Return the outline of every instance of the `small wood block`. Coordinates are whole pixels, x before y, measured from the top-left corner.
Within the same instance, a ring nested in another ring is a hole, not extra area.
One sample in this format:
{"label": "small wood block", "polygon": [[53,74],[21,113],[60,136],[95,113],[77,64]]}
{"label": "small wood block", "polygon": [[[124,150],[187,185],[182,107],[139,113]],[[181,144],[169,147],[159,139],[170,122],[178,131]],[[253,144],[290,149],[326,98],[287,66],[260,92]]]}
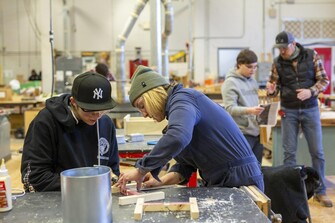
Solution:
{"label": "small wood block", "polygon": [[119,205],[125,205],[137,203],[137,199],[140,198],[144,198],[145,201],[151,201],[165,199],[165,193],[160,191],[161,192],[144,193],[136,195],[125,196],[123,197],[119,197]]}
{"label": "small wood block", "polygon": [[136,190],[127,190],[127,196],[136,195],[138,195],[143,194],[141,193]]}
{"label": "small wood block", "polygon": [[194,197],[190,197],[189,199],[190,205],[191,220],[192,219],[198,219],[199,217],[199,210],[197,202],[197,199]]}
{"label": "small wood block", "polygon": [[134,213],[134,219],[137,220],[141,220],[142,218],[143,210],[144,198],[138,198],[137,201]]}
{"label": "small wood block", "polygon": [[[127,184],[126,187],[130,190],[136,190],[137,184],[138,183],[129,183],[131,184]],[[116,186],[112,186],[112,194],[117,193],[121,192],[120,191],[120,188]]]}

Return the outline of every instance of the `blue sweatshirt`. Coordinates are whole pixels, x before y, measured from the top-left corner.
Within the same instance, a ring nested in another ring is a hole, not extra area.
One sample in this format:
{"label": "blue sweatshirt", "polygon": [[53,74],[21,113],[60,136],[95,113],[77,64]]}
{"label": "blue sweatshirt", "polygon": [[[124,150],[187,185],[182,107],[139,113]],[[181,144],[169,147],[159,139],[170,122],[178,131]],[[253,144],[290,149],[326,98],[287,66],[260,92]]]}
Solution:
{"label": "blue sweatshirt", "polygon": [[[81,121],[76,122],[69,107],[69,99],[70,95],[64,94],[60,96],[51,98],[46,101],[46,107],[42,109],[31,123],[28,130],[24,143],[21,166],[22,181],[26,191],[60,191],[60,173],[65,170],[74,168],[85,167],[91,167],[98,164],[98,147],[97,124],[91,126]],[[115,131],[115,127],[112,121],[108,116],[104,115],[98,120],[99,124],[100,164],[110,167],[115,175],[120,175],[118,149]]]}
{"label": "blue sweatshirt", "polygon": [[[207,186],[237,186],[254,184],[258,185],[263,183],[260,167],[248,143],[240,130],[226,110],[218,104],[214,102],[202,93],[193,89],[182,88],[182,85],[177,85],[170,91],[166,106],[166,116],[168,120],[168,127],[166,132],[147,156],[137,162],[136,167],[146,172],[151,172],[155,179],[163,166],[170,160],[174,158],[177,162],[170,171],[179,173],[188,181],[192,173],[198,169],[201,176]],[[235,178],[230,180],[231,177]]]}

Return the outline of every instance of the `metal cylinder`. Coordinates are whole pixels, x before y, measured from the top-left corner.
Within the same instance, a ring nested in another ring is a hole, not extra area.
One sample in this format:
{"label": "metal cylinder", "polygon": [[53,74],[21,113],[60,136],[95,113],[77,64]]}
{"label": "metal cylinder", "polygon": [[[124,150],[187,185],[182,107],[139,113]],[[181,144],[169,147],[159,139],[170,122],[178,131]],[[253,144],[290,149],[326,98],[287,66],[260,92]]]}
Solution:
{"label": "metal cylinder", "polygon": [[111,186],[110,175],[111,169],[106,166],[98,166],[96,167],[88,167],[69,169],[61,172],[61,193],[62,203],[63,223],[70,223],[77,222],[86,223],[98,222],[101,223],[112,223],[112,203]]}

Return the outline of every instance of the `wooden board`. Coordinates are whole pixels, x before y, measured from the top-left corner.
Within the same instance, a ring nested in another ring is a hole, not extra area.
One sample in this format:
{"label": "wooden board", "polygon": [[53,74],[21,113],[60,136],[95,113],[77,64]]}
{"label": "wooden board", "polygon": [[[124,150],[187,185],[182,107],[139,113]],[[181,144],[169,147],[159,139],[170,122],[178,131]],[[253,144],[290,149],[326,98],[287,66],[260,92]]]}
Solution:
{"label": "wooden board", "polygon": [[255,186],[251,185],[252,186],[242,186],[241,188],[249,195],[259,208],[265,215],[265,216],[270,217],[271,213],[271,200],[261,191]]}
{"label": "wooden board", "polygon": [[162,130],[166,127],[167,123],[168,123],[166,119],[160,122],[154,121],[153,119],[140,117],[130,117],[130,115],[128,115],[124,117],[124,134],[127,135],[135,133],[140,133],[146,135],[160,135],[162,134]]}
{"label": "wooden board", "polygon": [[147,193],[144,193],[136,195],[131,195],[127,196],[119,197],[119,205],[123,205],[134,204],[136,203],[138,198],[144,198],[145,201],[152,201],[165,199],[165,193],[161,191],[157,192]]}

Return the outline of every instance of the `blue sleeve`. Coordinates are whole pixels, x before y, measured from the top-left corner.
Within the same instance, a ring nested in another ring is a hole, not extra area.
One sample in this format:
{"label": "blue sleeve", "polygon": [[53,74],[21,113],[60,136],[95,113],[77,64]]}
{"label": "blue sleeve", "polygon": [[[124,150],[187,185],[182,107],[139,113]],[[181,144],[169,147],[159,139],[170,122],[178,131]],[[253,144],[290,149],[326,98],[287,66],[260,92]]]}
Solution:
{"label": "blue sleeve", "polygon": [[150,172],[157,179],[159,172],[164,165],[173,158],[182,152],[185,147],[189,144],[192,139],[193,129],[199,119],[199,111],[191,95],[180,94],[180,95],[175,96],[171,99],[169,99],[167,106],[169,107],[168,122],[168,128],[166,132],[158,142],[150,153],[142,159],[136,163],[136,167],[146,172]]}

